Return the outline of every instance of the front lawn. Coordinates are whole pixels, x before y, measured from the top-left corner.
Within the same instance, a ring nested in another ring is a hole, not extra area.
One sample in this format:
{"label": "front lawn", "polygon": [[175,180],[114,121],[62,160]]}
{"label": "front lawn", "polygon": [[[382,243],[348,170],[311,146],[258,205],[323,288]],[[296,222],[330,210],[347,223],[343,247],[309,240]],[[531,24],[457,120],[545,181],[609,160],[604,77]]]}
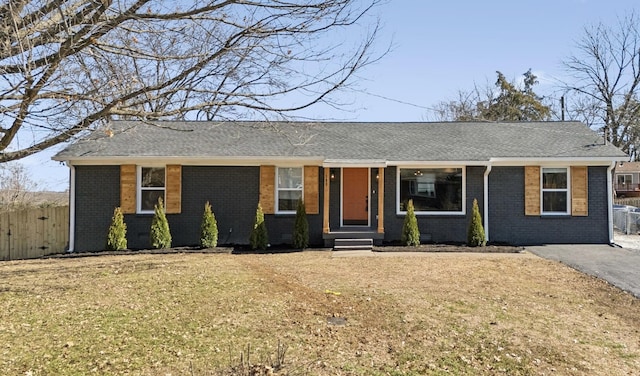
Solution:
{"label": "front lawn", "polygon": [[283,365],[276,375],[420,375],[424,374],[487,375],[529,375],[548,374],[571,375],[629,375],[640,370],[640,301],[604,282],[526,253],[479,254],[475,253],[421,253],[383,257],[335,258],[329,251],[282,254],[161,254],[127,255],[0,262],[0,367],[6,375],[74,375],[97,374],[157,375],[212,375],[243,374],[240,364]]}

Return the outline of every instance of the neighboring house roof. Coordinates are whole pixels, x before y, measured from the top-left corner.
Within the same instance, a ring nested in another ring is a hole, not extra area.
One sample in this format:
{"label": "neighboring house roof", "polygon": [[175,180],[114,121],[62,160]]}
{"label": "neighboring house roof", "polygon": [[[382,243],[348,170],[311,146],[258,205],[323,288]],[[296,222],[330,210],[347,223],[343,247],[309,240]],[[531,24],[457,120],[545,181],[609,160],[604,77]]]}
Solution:
{"label": "neighboring house roof", "polygon": [[454,162],[487,162],[498,159],[548,159],[553,160],[572,159],[625,160],[627,156],[614,146],[605,144],[602,137],[581,122],[424,122],[402,123],[352,122],[267,122],[115,121],[108,132],[96,132],[72,144],[55,156],[54,160],[71,161],[107,160],[121,158],[202,158],[215,159],[258,158],[317,159],[326,162],[334,161],[409,162],[413,161]]}
{"label": "neighboring house roof", "polygon": [[630,172],[640,172],[640,162],[618,162],[616,166],[615,172],[617,173]]}

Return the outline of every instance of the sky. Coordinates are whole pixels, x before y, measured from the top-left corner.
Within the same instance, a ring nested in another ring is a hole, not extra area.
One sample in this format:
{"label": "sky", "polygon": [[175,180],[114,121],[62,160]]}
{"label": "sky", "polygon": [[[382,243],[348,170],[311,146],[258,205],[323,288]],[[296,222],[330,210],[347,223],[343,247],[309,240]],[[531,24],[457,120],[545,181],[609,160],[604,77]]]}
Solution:
{"label": "sky", "polygon": [[[562,60],[577,52],[576,43],[584,34],[585,28],[601,23],[611,26],[618,25],[618,19],[636,8],[640,9],[637,0],[459,0],[388,0],[372,10],[371,16],[379,18],[382,26],[376,48],[381,52],[391,45],[391,50],[379,61],[359,72],[352,86],[338,94],[338,100],[346,105],[341,109],[323,106],[306,110],[303,116],[316,119],[399,122],[434,120],[433,107],[441,101],[454,99],[459,90],[471,90],[475,83],[482,87],[495,82],[497,70],[510,79],[516,79],[529,69],[538,77],[539,83],[534,89],[536,93],[553,97],[557,82],[567,75],[562,66]],[[44,190],[63,191],[68,188],[69,168],[50,159],[56,150],[46,151],[21,161],[29,171],[33,180]]]}

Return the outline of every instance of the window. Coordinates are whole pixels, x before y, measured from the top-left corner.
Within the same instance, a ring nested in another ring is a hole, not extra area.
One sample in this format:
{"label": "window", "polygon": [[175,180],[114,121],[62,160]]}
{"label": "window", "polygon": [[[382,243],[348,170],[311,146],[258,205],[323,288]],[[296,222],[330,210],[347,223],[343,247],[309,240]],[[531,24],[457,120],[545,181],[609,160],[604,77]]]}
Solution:
{"label": "window", "polygon": [[414,208],[417,213],[428,214],[428,213],[441,214],[445,213],[450,214],[464,214],[464,172],[463,168],[399,168],[398,189],[398,194],[399,200],[398,204],[399,212],[406,212],[407,203],[410,199],[413,200]]}
{"label": "window", "polygon": [[568,196],[569,190],[568,183],[569,181],[567,168],[541,168],[542,180],[542,214],[569,214],[569,200]]}
{"label": "window", "polygon": [[162,198],[165,203],[165,167],[138,167],[138,173],[138,209],[137,207],[139,213],[150,213],[154,211],[154,206],[158,203],[158,198]]}
{"label": "window", "polygon": [[303,192],[303,168],[299,167],[295,168],[285,168],[279,167],[276,174],[277,180],[277,195],[276,200],[278,213],[295,213],[298,201],[302,198]]}
{"label": "window", "polygon": [[630,174],[616,174],[617,189],[622,190],[633,190],[632,179],[632,175]]}

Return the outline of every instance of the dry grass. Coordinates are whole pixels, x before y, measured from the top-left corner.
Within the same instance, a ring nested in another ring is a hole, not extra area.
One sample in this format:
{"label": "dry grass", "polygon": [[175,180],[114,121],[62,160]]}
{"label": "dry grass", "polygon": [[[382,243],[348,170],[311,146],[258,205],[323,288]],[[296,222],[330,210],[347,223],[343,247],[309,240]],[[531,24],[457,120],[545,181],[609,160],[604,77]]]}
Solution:
{"label": "dry grass", "polygon": [[[287,345],[284,367],[277,374],[362,375],[482,374],[535,375],[629,375],[640,370],[640,306],[638,300],[603,282],[528,254],[482,254],[436,253],[335,259],[329,251],[268,255],[190,254],[110,256],[0,263],[0,367],[6,375],[76,375],[80,374],[191,375],[228,374],[250,344],[250,363],[274,363],[279,341]],[[328,325],[328,317],[346,317],[345,326]]]}

